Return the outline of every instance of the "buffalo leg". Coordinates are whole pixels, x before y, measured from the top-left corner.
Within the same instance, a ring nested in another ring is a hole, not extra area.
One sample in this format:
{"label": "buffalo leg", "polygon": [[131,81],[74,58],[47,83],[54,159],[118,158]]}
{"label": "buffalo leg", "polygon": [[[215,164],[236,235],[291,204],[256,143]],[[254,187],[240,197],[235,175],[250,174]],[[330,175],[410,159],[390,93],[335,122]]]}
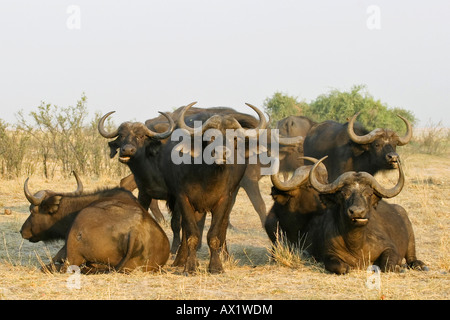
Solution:
{"label": "buffalo leg", "polygon": [[216,208],[212,211],[212,215],[211,226],[208,232],[207,237],[209,247],[210,251],[210,257],[209,272],[214,274],[218,273],[222,273],[224,271],[220,257],[220,254],[225,247],[226,246],[225,242],[227,229],[229,221],[229,217],[233,202],[231,198],[227,197],[220,200]]}
{"label": "buffalo leg", "polygon": [[176,204],[173,211],[172,210],[171,224],[171,228],[173,235],[171,250],[172,255],[173,254],[177,253],[178,250],[182,242],[180,238],[181,224],[181,213],[179,208]]}
{"label": "buffalo leg", "polygon": [[[236,198],[238,193],[240,189],[240,187],[239,187],[233,192],[232,196],[231,205],[231,209],[233,208],[236,201]],[[232,229],[236,229],[235,228],[231,223],[231,221],[228,221],[228,228]]]}
{"label": "buffalo leg", "polygon": [[[181,246],[183,246],[182,240],[180,238],[181,221],[181,217],[174,219],[172,216],[171,224],[171,228],[174,236],[172,241],[171,254],[175,254],[180,247]],[[195,217],[197,222],[197,226],[200,233],[199,244],[198,242],[197,250],[201,249],[202,243],[202,237],[206,218],[206,214],[204,213],[200,213],[196,211],[195,213]]]}
{"label": "buffalo leg", "polygon": [[184,254],[184,250],[186,250],[187,256],[184,271],[187,273],[195,273],[197,266],[197,249],[201,235],[198,229],[197,221],[195,211],[189,201],[188,197],[184,195],[180,195],[177,200],[177,204],[181,210],[183,237],[184,239],[181,247],[186,246],[177,253],[177,257],[180,254]]}
{"label": "buffalo leg", "polygon": [[187,246],[186,239],[185,230],[182,230],[182,234],[180,244],[178,248],[179,249],[174,252],[176,252],[176,256],[172,265],[176,267],[184,266],[186,264],[187,256]]}
{"label": "buffalo leg", "polygon": [[335,257],[325,257],[324,259],[325,269],[336,274],[345,274],[349,272],[351,268],[350,269],[350,265]]}
{"label": "buffalo leg", "polygon": [[148,194],[139,190],[138,197],[138,201],[145,210],[148,210],[150,206],[152,199]]}
{"label": "buffalo leg", "polygon": [[268,236],[272,243],[272,244],[276,244],[277,239],[280,239],[279,230],[279,220],[277,216],[271,211],[270,211],[266,218],[264,225],[265,230]]}
{"label": "buffalo leg", "polygon": [[382,253],[375,263],[375,264],[379,266],[383,272],[392,271],[400,271],[400,264],[401,260],[399,254],[393,249],[389,248],[382,252]]}
{"label": "buffalo leg", "polygon": [[161,223],[165,221],[164,217],[159,208],[157,199],[152,199],[150,203],[150,209],[153,215],[158,223]]}
{"label": "buffalo leg", "polygon": [[52,263],[63,263],[65,260],[67,256],[67,248],[66,244],[65,244],[52,259]]}
{"label": "buffalo leg", "polygon": [[266,216],[266,206],[261,194],[259,187],[258,181],[253,180],[248,178],[245,175],[241,181],[241,185],[246,192],[254,208],[258,214],[262,225],[263,227],[265,222]]}
{"label": "buffalo leg", "polygon": [[41,271],[45,273],[48,272],[59,272],[62,265],[65,261],[67,257],[67,248],[66,244],[65,244],[50,261],[50,264],[44,265],[41,267]]}

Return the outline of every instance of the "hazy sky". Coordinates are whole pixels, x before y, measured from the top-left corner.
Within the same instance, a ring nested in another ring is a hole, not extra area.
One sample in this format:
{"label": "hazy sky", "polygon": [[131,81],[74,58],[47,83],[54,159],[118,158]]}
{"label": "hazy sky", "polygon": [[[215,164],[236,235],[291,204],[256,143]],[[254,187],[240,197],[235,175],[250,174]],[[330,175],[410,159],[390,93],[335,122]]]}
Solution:
{"label": "hazy sky", "polygon": [[227,106],[246,111],[245,101],[262,107],[263,101],[278,90],[308,102],[333,89],[348,90],[355,84],[366,84],[370,94],[389,106],[410,109],[425,124],[429,120],[450,125],[450,1],[364,1],[236,0],[217,1],[213,0],[109,1],[32,1],[0,0],[0,119],[15,123],[15,114],[22,109],[27,114],[43,101],[60,106],[74,105],[84,91],[87,96],[90,115],[116,110],[113,121],[142,120],[155,117],[158,111],[166,111],[198,100],[198,107]]}

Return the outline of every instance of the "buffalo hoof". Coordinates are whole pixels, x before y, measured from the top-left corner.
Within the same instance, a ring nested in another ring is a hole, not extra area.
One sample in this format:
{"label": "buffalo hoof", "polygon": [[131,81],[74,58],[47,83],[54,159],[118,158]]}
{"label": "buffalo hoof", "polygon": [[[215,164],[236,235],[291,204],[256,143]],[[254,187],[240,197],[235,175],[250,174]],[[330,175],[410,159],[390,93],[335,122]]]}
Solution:
{"label": "buffalo hoof", "polygon": [[41,272],[49,274],[63,272],[65,272],[64,266],[65,265],[61,264],[49,263],[51,264],[44,265],[40,268]]}
{"label": "buffalo hoof", "polygon": [[228,227],[229,230],[237,230],[237,228],[232,225],[231,222],[229,222]]}
{"label": "buffalo hoof", "polygon": [[212,268],[210,267],[208,271],[209,271],[210,274],[221,274],[225,272],[223,268]]}
{"label": "buffalo hoof", "polygon": [[183,272],[183,275],[188,276],[192,275],[196,275],[197,273],[197,267],[188,266],[186,265]]}
{"label": "buffalo hoof", "polygon": [[178,250],[180,245],[179,244],[175,244],[173,243],[171,247],[170,253],[171,252],[172,254],[176,254]]}
{"label": "buffalo hoof", "polygon": [[181,258],[178,256],[177,256],[172,264],[172,266],[177,267],[185,266],[186,262],[186,258]]}
{"label": "buffalo hoof", "polygon": [[408,267],[411,269],[421,271],[429,271],[429,268],[423,262],[419,260],[416,260],[408,264]]}
{"label": "buffalo hoof", "polygon": [[340,275],[347,274],[351,269],[350,265],[341,261],[340,261],[332,259],[325,263],[325,269],[333,273]]}

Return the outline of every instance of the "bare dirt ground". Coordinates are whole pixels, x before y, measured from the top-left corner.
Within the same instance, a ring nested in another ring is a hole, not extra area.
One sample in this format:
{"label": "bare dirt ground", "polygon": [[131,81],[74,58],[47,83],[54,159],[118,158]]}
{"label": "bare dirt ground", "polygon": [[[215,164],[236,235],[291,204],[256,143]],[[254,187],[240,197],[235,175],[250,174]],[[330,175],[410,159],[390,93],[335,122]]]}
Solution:
{"label": "bare dirt ground", "polygon": [[[415,232],[418,258],[427,263],[431,271],[425,272],[407,270],[402,273],[381,273],[379,289],[370,289],[367,270],[355,270],[346,275],[338,276],[325,271],[322,264],[309,260],[301,260],[293,256],[284,261],[274,262],[269,259],[270,242],[245,193],[241,189],[231,216],[234,229],[228,230],[227,241],[231,258],[224,263],[225,273],[211,276],[206,270],[209,256],[204,232],[204,245],[198,253],[200,265],[197,275],[186,276],[178,269],[171,266],[174,256],[159,273],[152,274],[136,271],[129,274],[110,273],[106,274],[80,275],[77,280],[71,274],[45,274],[40,271],[41,263],[48,263],[48,258],[54,255],[61,246],[62,242],[46,243],[30,243],[21,238],[19,231],[28,214],[28,203],[23,194],[23,179],[3,181],[0,190],[0,299],[43,299],[47,300],[80,299],[102,300],[113,299],[129,300],[134,299],[194,300],[199,299],[300,300],[309,299],[328,300],[332,299],[445,300],[450,299],[450,158],[415,154],[407,154],[402,157],[408,182],[401,194],[389,201],[403,205],[409,213]],[[76,185],[74,179],[46,181],[33,176],[29,182],[32,190],[51,189],[70,192]],[[101,187],[115,186],[118,182],[107,178],[99,180],[82,177],[86,191]],[[259,182],[268,210],[272,204],[270,193],[271,182],[267,176]],[[396,174],[379,174],[376,179],[385,184],[395,183]],[[165,214],[167,222],[163,226],[169,238],[172,238],[167,211],[163,202],[159,205]],[[207,220],[206,231],[209,225]]]}

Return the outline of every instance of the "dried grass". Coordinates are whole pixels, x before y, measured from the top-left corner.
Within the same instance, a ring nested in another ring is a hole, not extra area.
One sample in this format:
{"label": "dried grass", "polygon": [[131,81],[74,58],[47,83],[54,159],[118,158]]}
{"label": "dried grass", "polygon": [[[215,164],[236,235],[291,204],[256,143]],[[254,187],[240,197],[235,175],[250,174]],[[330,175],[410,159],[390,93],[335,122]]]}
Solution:
{"label": "dried grass", "polygon": [[[41,264],[47,264],[50,256],[54,255],[62,246],[62,242],[44,243],[29,243],[21,238],[19,231],[28,214],[28,205],[23,195],[23,179],[4,181],[0,187],[0,205],[13,211],[11,215],[3,215],[4,209],[0,208],[0,299],[43,299],[47,300],[76,299],[107,300],[111,299],[188,300],[204,299],[219,300],[225,299],[238,300],[244,299],[257,300],[263,299],[284,300],[317,299],[321,300],[344,299],[446,300],[450,298],[450,257],[449,240],[450,220],[450,158],[427,155],[410,154],[403,158],[407,180],[405,188],[399,196],[388,201],[400,204],[408,210],[415,232],[418,258],[426,262],[430,268],[429,273],[409,270],[403,273],[381,273],[380,278],[380,290],[370,290],[366,285],[368,274],[365,270],[355,270],[344,276],[339,276],[326,272],[321,264],[297,251],[281,246],[272,247],[256,213],[251,206],[245,193],[240,191],[230,220],[235,228],[228,230],[227,243],[231,256],[224,262],[225,274],[211,275],[206,271],[209,257],[205,231],[203,245],[198,254],[199,260],[198,272],[191,276],[183,276],[182,269],[171,266],[173,256],[162,270],[154,274],[135,271],[130,274],[111,273],[107,274],[80,275],[80,289],[74,289],[71,285],[74,274],[47,274],[40,271]],[[31,190],[52,189],[67,191],[73,190],[76,185],[73,178],[48,181],[31,178],[30,185]],[[86,190],[93,190],[100,187],[117,185],[118,181],[107,178],[93,180],[82,176]],[[270,193],[271,182],[267,176],[260,181],[261,190],[268,210],[272,204]],[[377,179],[386,184],[395,183],[396,174],[378,174]],[[163,223],[163,227],[170,239],[172,235],[169,223]],[[160,207],[168,221],[169,216],[162,201]],[[205,229],[209,227],[209,216]]]}

